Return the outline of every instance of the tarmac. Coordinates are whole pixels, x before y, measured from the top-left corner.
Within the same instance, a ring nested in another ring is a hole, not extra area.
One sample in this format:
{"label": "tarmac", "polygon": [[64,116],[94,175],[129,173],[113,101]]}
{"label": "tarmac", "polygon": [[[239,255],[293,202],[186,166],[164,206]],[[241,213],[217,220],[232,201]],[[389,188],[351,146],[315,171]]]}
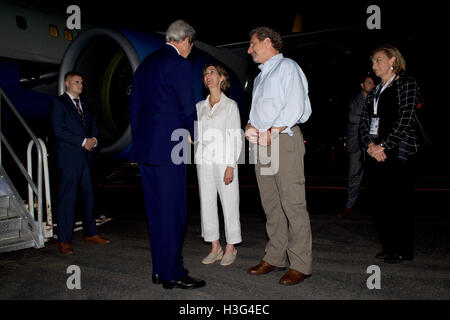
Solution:
{"label": "tarmac", "polygon": [[[206,281],[206,286],[196,290],[166,289],[152,283],[151,254],[141,187],[136,179],[133,183],[98,184],[96,213],[113,219],[98,227],[101,235],[111,240],[109,245],[84,244],[82,232],[75,232],[73,242],[74,254],[66,256],[61,255],[54,241],[47,242],[44,248],[24,250],[0,254],[0,300],[168,300],[177,301],[177,306],[196,301],[220,302],[228,301],[273,302],[277,301],[328,300],[450,300],[450,218],[444,206],[449,191],[415,191],[416,227],[416,256],[414,260],[392,265],[383,262],[374,257],[380,250],[372,219],[362,205],[357,215],[347,218],[336,217],[345,199],[345,188],[325,187],[318,177],[307,177],[307,200],[311,223],[313,243],[313,274],[297,286],[285,286],[278,283],[284,272],[275,272],[258,276],[248,275],[247,269],[257,264],[263,256],[266,243],[265,219],[255,182],[251,176],[240,179],[242,243],[237,246],[238,258],[232,265],[224,267],[217,264],[203,265],[200,260],[209,253],[210,245],[201,238],[198,189],[192,179],[188,178],[188,205],[186,231],[183,249],[184,264],[189,271],[189,275]],[[69,266],[79,268],[79,282],[74,281],[75,272]],[[223,245],[223,219],[221,219],[221,239]],[[74,283],[80,284],[80,288],[73,288]]]}

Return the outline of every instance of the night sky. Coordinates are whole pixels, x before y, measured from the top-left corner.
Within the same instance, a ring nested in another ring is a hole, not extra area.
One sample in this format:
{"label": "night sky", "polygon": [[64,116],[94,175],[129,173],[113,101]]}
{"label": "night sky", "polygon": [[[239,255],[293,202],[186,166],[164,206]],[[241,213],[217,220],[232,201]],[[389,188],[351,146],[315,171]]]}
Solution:
{"label": "night sky", "polygon": [[97,25],[126,27],[146,31],[165,31],[169,23],[180,18],[185,20],[194,26],[198,34],[198,39],[216,45],[244,41],[248,41],[248,34],[254,27],[265,25],[275,29],[284,35],[290,34],[297,12],[303,16],[303,32],[309,32],[360,25],[364,26],[369,15],[366,12],[368,5],[377,4],[381,10],[382,29],[400,31],[407,36],[426,35],[440,33],[444,26],[446,20],[444,16],[445,11],[442,7],[442,1],[435,4],[431,2],[391,1],[281,1],[264,2],[231,0],[227,1],[138,1],[134,0],[120,1],[65,0],[57,1],[41,0],[33,1],[21,0],[16,2],[55,12],[65,13],[65,9],[72,4],[76,4],[80,6],[82,14],[82,23]]}

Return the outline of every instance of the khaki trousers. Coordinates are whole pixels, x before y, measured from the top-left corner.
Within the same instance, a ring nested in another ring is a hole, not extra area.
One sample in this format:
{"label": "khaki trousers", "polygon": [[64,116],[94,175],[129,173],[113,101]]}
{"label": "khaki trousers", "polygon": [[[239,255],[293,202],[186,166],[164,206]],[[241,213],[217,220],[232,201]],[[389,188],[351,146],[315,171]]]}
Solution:
{"label": "khaki trousers", "polygon": [[[294,135],[281,134],[272,139],[272,145],[268,147],[257,146],[258,154],[267,154],[272,162],[268,164],[264,156],[258,157],[255,166],[257,180],[263,208],[267,217],[266,229],[269,240],[266,247],[263,260],[272,265],[282,267],[288,266],[307,275],[312,274],[312,239],[309,215],[307,210],[305,194],[304,159],[305,150],[303,138],[299,126],[293,128]],[[276,157],[276,151],[277,138],[279,147],[278,157]],[[270,174],[266,174],[271,171],[270,167],[274,168]]]}

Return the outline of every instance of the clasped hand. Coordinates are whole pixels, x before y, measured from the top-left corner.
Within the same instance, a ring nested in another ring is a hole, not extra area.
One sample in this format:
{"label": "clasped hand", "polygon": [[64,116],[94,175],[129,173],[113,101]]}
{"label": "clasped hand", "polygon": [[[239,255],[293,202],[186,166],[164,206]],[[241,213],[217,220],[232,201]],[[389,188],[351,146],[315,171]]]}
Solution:
{"label": "clasped hand", "polygon": [[272,140],[271,131],[276,132],[278,133],[287,128],[285,127],[273,127],[269,130],[262,132],[258,132],[260,131],[251,125],[249,123],[246,127],[245,131],[245,135],[247,139],[250,143],[262,145],[260,146],[267,146],[271,145],[271,138]]}
{"label": "clasped hand", "polygon": [[387,158],[385,151],[384,153],[385,148],[379,145],[375,145],[374,143],[370,143],[368,146],[367,153],[376,160],[378,161],[376,162],[384,162]]}
{"label": "clasped hand", "polygon": [[98,141],[94,138],[86,138],[86,142],[84,146],[84,150],[85,149],[88,151],[93,151],[94,148],[97,142]]}

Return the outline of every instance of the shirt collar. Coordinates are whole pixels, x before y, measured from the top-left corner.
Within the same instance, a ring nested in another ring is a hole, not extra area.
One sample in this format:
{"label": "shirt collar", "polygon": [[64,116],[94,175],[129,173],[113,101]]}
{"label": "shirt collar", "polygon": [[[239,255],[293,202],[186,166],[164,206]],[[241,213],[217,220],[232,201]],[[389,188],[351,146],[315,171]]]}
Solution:
{"label": "shirt collar", "polygon": [[261,71],[265,68],[270,67],[277,63],[280,60],[284,58],[283,54],[281,53],[279,53],[272,57],[263,64],[261,64],[258,66]]}
{"label": "shirt collar", "polygon": [[[222,91],[221,93],[220,99],[216,104],[216,105],[220,104],[225,99],[225,95]],[[205,104],[206,107],[207,105],[209,109],[210,103],[209,104],[210,94],[208,94],[207,98],[204,100]]]}
{"label": "shirt collar", "polygon": [[[66,92],[67,94],[72,100],[76,99],[78,98],[76,98],[73,96],[67,91]],[[80,100],[79,96],[78,99],[78,100]]]}
{"label": "shirt collar", "polygon": [[172,44],[170,43],[165,43],[168,45],[172,47],[176,50],[179,55],[180,55],[180,53],[178,49]]}

